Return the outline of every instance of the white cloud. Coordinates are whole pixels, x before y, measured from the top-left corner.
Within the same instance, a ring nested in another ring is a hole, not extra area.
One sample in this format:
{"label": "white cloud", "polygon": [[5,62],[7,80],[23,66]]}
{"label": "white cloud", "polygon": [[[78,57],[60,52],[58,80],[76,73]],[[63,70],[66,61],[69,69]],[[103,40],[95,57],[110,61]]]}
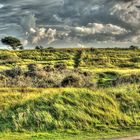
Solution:
{"label": "white cloud", "polygon": [[[72,42],[73,40],[87,42],[91,42],[95,40],[102,42],[106,40],[117,41],[115,42],[124,41],[129,41],[136,42],[140,43],[139,37],[140,35],[140,0],[40,0],[42,1],[34,0],[21,0],[23,1],[15,0],[1,0],[0,9],[0,34],[9,35],[13,35],[23,39],[24,40],[28,40],[28,43],[40,44],[45,43],[42,45],[49,43],[60,41],[70,40]],[[14,24],[17,26],[10,26]],[[27,45],[27,42],[23,43]]]}
{"label": "white cloud", "polygon": [[56,29],[53,29],[49,28],[46,34],[46,36],[48,40],[48,44],[49,44],[55,41],[56,40],[55,35],[56,37]]}
{"label": "white cloud", "polygon": [[89,23],[87,26],[77,27],[74,28],[74,32],[80,34],[88,34],[86,35],[91,34],[107,34],[118,35],[127,33],[126,29],[120,27],[115,25],[109,24],[92,23]]}
{"label": "white cloud", "polygon": [[30,34],[29,32],[29,38],[31,43],[33,44],[37,44],[43,42],[41,41],[45,41],[48,45],[49,44],[55,41],[56,39],[56,29],[51,29],[50,27],[47,31],[45,28],[37,28],[33,30],[35,32],[31,32],[34,34]]}
{"label": "white cloud", "polygon": [[123,1],[113,1],[110,7],[110,14],[115,16],[125,23],[133,27],[138,28],[140,27],[140,9],[136,7],[140,5],[140,0],[130,0],[125,2]]}
{"label": "white cloud", "polygon": [[128,39],[129,41],[137,44],[140,43],[140,35],[135,35],[133,36],[132,36]]}
{"label": "white cloud", "polygon": [[0,9],[4,7],[4,5],[2,4],[0,4]]}

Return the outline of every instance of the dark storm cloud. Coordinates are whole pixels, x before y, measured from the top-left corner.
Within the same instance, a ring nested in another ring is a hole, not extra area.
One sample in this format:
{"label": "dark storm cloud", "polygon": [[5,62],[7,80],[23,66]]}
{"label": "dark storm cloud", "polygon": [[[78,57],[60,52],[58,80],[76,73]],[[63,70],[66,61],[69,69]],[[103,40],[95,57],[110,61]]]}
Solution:
{"label": "dark storm cloud", "polygon": [[136,43],[140,43],[140,1],[138,0],[39,0],[41,1],[35,0],[1,0],[0,5],[0,36],[9,35],[14,35],[22,38],[27,44],[27,40],[30,43],[36,42],[35,43],[45,42],[45,43],[49,42],[50,43],[57,40],[73,40],[85,42],[92,42],[93,40],[98,41],[119,41],[126,42],[128,41]]}

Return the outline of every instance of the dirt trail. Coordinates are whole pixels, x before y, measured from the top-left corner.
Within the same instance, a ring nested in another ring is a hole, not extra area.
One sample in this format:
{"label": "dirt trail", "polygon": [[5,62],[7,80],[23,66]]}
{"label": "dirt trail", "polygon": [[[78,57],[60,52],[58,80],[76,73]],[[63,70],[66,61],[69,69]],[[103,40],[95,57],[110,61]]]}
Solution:
{"label": "dirt trail", "polygon": [[140,136],[135,136],[131,137],[126,137],[113,139],[111,140],[140,140]]}

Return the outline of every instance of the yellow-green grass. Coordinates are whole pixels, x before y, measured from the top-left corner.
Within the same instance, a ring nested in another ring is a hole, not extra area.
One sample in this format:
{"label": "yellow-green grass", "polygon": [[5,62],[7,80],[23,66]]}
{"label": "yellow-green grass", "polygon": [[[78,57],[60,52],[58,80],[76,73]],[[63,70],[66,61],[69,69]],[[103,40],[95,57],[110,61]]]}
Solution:
{"label": "yellow-green grass", "polygon": [[101,68],[87,67],[81,67],[82,71],[83,70],[89,71],[95,73],[108,72],[116,72],[120,74],[133,74],[136,73],[134,74],[140,73],[140,69],[131,69],[127,68],[123,69],[119,68]]}
{"label": "yellow-green grass", "polygon": [[11,66],[0,65],[0,71],[2,71],[7,70],[11,68]]}
{"label": "yellow-green grass", "polygon": [[[83,137],[86,139],[90,139],[102,137],[126,135],[131,131],[140,132],[140,86],[132,84],[133,85],[121,85],[117,87],[103,88],[92,89],[94,90],[78,88],[54,88],[50,89],[16,88],[0,88],[0,140],[16,140],[25,139],[29,140],[62,139],[82,139]],[[78,68],[79,68],[85,71],[89,71],[93,73],[93,82],[98,80],[98,73],[113,72],[123,75],[140,74],[140,50],[116,49],[95,49],[94,51],[89,49],[82,49],[83,51]],[[27,65],[33,63],[37,64],[41,67],[48,65],[54,65],[58,63],[65,63],[69,68],[73,68],[77,60],[76,56],[78,52],[78,49],[57,49],[52,52],[46,50],[43,52],[34,50],[14,51],[0,51],[0,71],[6,70],[18,66],[27,71]],[[104,77],[108,79],[109,77]]]}
{"label": "yellow-green grass", "polygon": [[140,93],[138,85],[131,85],[127,86],[123,85],[123,86],[115,88],[97,89],[93,90],[85,89],[65,88],[59,89],[20,89],[16,88],[12,89],[4,88],[0,90],[0,126],[0,131],[3,132],[54,132],[62,131],[83,132],[89,132],[93,134],[99,132],[115,132],[135,130],[140,130]]}
{"label": "yellow-green grass", "polygon": [[[73,49],[69,49],[63,48],[65,49],[55,49],[52,51],[45,49],[44,50],[44,51],[31,50],[15,51],[1,50],[0,53],[0,71],[2,71],[10,68],[16,65],[22,67],[26,69],[28,65],[32,63],[42,65],[42,66],[49,65],[54,65],[58,63],[62,63],[66,64],[69,68],[73,68],[77,62],[78,59],[79,63],[79,68],[95,73],[109,71],[114,71],[119,73],[122,74],[140,73],[140,49],[135,50],[129,49],[93,49],[95,50],[89,49],[79,49],[77,48]],[[80,58],[77,58],[78,50],[82,50],[82,54],[81,54]]]}
{"label": "yellow-green grass", "polygon": [[[136,68],[136,66],[139,67],[140,63],[140,50],[122,49],[95,49],[94,51],[89,49],[82,49],[81,62],[80,66],[87,66],[91,67],[93,66],[98,68],[103,67],[103,68],[108,67],[115,67],[113,68],[119,67],[120,64],[126,65],[127,63],[129,69],[130,68]],[[2,61],[8,60],[12,61],[18,59],[19,62],[19,59],[21,63],[24,61],[40,63],[53,62],[58,62],[60,61],[66,63],[73,66],[73,61],[76,61],[76,57],[78,52],[78,49],[73,49],[69,50],[64,48],[65,49],[56,49],[52,52],[51,52],[48,50],[40,51],[34,50],[14,51],[0,51],[0,60],[4,60]]]}

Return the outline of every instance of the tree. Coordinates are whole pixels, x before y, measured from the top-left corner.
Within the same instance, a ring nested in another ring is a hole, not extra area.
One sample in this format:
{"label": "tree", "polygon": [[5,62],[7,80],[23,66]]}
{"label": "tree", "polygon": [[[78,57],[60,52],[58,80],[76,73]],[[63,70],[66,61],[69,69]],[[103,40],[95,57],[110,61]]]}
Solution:
{"label": "tree", "polygon": [[43,50],[43,46],[36,46],[35,49],[38,50]]}
{"label": "tree", "polygon": [[22,45],[19,39],[18,39],[14,37],[8,36],[10,37],[6,37],[2,39],[1,40],[1,41],[3,44],[11,46],[11,47],[13,50],[20,49],[20,48]]}
{"label": "tree", "polygon": [[131,45],[129,48],[133,50],[136,50],[140,48],[137,46]]}
{"label": "tree", "polygon": [[24,47],[21,45],[19,48],[19,50],[24,50]]}

